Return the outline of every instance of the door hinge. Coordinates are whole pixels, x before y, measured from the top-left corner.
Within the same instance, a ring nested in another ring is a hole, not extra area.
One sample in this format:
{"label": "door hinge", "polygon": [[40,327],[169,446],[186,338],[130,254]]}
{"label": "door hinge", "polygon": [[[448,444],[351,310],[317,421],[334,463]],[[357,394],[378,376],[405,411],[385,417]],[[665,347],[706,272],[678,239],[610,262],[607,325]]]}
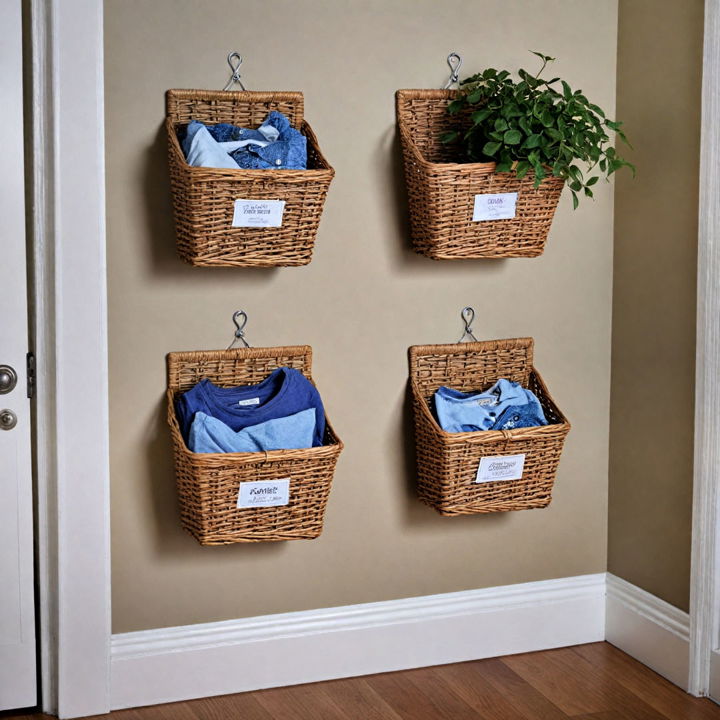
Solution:
{"label": "door hinge", "polygon": [[27,397],[31,399],[35,397],[36,385],[36,366],[34,353],[28,352],[26,356],[27,380]]}

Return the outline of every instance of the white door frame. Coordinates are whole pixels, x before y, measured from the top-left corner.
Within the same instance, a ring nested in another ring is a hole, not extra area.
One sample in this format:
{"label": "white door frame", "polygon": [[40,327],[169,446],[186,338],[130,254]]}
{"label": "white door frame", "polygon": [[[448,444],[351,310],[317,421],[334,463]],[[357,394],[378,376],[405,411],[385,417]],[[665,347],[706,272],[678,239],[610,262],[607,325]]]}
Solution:
{"label": "white door frame", "polygon": [[[34,345],[38,367],[38,388],[36,404],[40,626],[42,709],[67,718],[109,712],[110,658],[110,581],[106,258],[105,254],[103,16],[103,0],[30,0],[32,48],[33,170],[32,174],[35,332]],[[705,0],[705,23],[698,279],[696,406],[691,610],[690,692],[708,693],[711,638],[716,637],[719,600],[715,545],[720,525],[718,473],[720,466],[720,291],[720,91],[720,0]]]}
{"label": "white door frame", "polygon": [[32,241],[34,261],[34,350],[37,358],[36,447],[39,600],[42,709],[66,718],[109,712],[110,604],[108,412],[104,159],[103,0],[29,0],[32,53]]}
{"label": "white door frame", "polygon": [[698,695],[709,695],[711,651],[717,647],[720,612],[720,556],[717,545],[720,535],[720,282],[720,7],[718,0],[706,0],[703,64],[697,296],[696,386],[692,556],[690,606],[691,630],[689,692]]}

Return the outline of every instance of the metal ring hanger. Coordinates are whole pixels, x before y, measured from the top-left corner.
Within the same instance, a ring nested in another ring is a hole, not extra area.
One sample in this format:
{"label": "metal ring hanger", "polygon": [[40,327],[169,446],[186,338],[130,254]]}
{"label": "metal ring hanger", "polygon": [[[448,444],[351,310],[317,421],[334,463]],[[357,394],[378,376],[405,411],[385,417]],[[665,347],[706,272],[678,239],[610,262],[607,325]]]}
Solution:
{"label": "metal ring hanger", "polygon": [[468,335],[473,341],[478,342],[478,340],[473,333],[472,327],[471,326],[475,318],[475,312],[473,308],[469,306],[467,306],[462,309],[460,314],[464,324],[464,333],[458,341],[458,343],[462,343]]}
{"label": "metal ring hanger", "polygon": [[238,310],[233,314],[232,319],[236,329],[234,333],[234,337],[232,343],[228,346],[228,350],[233,349],[238,342],[241,342],[245,348],[250,348],[251,346],[245,338],[244,328],[248,320],[248,314],[243,310]]}
{"label": "metal ring hanger", "polygon": [[447,58],[447,63],[450,68],[451,72],[449,79],[443,88],[446,90],[459,83],[459,72],[463,62],[462,58],[457,52],[451,52]]}
{"label": "metal ring hanger", "polygon": [[[231,77],[223,89],[224,92],[230,90],[236,82],[244,92],[246,89],[241,79],[240,68],[242,64],[243,60],[242,56],[236,51],[232,51],[227,57],[227,62],[232,72]],[[237,64],[233,64],[233,60],[237,60]]]}

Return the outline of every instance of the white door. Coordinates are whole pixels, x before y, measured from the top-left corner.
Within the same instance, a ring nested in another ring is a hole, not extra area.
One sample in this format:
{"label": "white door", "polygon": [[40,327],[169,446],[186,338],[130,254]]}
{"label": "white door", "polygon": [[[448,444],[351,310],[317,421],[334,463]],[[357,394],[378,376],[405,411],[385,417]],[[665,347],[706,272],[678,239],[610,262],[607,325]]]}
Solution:
{"label": "white door", "polygon": [[3,36],[0,45],[0,106],[2,110],[2,169],[0,173],[0,710],[33,706],[37,703],[36,679],[33,574],[33,533],[30,404],[27,391],[28,312],[27,308],[23,130],[21,0],[0,0],[0,26]]}

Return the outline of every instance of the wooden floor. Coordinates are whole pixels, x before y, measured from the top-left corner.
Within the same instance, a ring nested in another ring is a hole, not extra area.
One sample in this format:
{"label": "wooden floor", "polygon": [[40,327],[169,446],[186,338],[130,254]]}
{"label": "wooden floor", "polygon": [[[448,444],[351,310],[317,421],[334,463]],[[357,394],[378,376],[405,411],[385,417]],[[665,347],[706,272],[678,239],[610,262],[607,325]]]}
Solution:
{"label": "wooden floor", "polygon": [[[474,718],[493,720],[562,720],[568,718],[591,720],[689,720],[720,719],[720,707],[709,700],[692,697],[607,643],[588,645],[472,662],[232,695],[117,712],[97,717],[118,720],[460,720]],[[39,720],[50,716],[31,714],[7,717]]]}

